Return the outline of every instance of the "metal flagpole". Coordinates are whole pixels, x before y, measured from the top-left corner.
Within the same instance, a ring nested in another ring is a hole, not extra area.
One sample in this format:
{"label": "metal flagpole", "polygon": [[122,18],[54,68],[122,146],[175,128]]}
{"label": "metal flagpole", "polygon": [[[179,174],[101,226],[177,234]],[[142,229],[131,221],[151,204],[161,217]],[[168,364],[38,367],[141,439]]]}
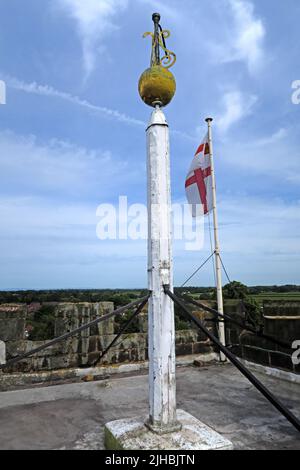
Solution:
{"label": "metal flagpole", "polygon": [[[213,120],[212,118],[207,118],[206,121],[208,125],[208,129],[209,151],[211,167],[212,183],[213,216],[214,226],[215,254],[216,272],[217,296],[218,310],[222,315],[224,311],[223,304],[222,279],[222,270],[220,258],[220,248],[218,230],[217,200],[216,193],[216,183],[214,165],[213,151],[212,132],[212,128],[211,124]],[[224,321],[219,321],[218,325],[220,342],[226,347],[225,326]],[[220,359],[222,362],[226,362],[226,357],[221,351],[220,355]]]}

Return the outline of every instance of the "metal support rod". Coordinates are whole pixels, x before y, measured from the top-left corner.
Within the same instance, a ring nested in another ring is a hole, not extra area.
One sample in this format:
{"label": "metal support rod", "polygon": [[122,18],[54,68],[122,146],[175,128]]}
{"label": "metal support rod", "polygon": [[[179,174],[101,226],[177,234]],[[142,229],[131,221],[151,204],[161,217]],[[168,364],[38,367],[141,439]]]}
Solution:
{"label": "metal support rod", "polygon": [[300,432],[300,423],[299,419],[284,406],[259,380],[238,360],[236,356],[213,335],[203,324],[200,320],[193,316],[189,310],[185,306],[180,299],[170,291],[168,286],[165,286],[165,293],[181,308],[182,312],[187,319],[197,325],[200,330],[210,339],[231,362],[252,384],[296,429]]}
{"label": "metal support rod", "polygon": [[118,308],[118,309],[111,313],[98,318],[91,322],[82,326],[71,332],[65,334],[49,342],[45,345],[39,347],[20,356],[14,358],[10,360],[4,365],[0,365],[0,370],[8,367],[22,360],[46,349],[58,343],[78,334],[79,333],[93,326],[110,319],[115,316],[120,315],[132,308],[149,299],[150,295],[149,293],[147,296],[141,299],[135,301],[131,303],[126,306]]}
{"label": "metal support rod", "polygon": [[228,314],[222,314],[216,310],[209,307],[199,302],[195,301],[188,296],[187,295],[183,295],[182,299],[191,304],[201,308],[206,311],[215,315],[236,325],[243,329],[252,333],[279,346],[286,349],[291,349],[291,345],[287,343],[265,334],[257,332],[254,328],[245,325],[238,321],[234,319]]}
{"label": "metal support rod", "polygon": [[[212,131],[211,124],[213,120],[212,118],[207,118],[206,121],[208,125],[208,130],[209,152],[211,166],[212,186],[213,212],[214,229],[215,251],[216,274],[217,288],[217,293],[218,311],[223,314],[223,304],[222,281],[222,270],[220,260],[220,248],[218,230],[217,202],[216,191],[216,184],[213,153]],[[224,323],[219,322],[219,335],[221,343],[225,346],[226,345],[226,341]],[[226,361],[225,357],[221,352],[220,357],[222,362]]]}
{"label": "metal support rod", "polygon": [[147,303],[150,296],[150,293],[149,296],[146,300],[145,299],[142,303],[137,309],[134,313],[122,328],[115,338],[100,356],[97,362],[101,361],[103,358],[116,343],[122,335],[122,334],[126,332],[126,331],[133,321],[141,312]]}
{"label": "metal support rod", "polygon": [[159,37],[160,33],[159,24],[161,17],[159,13],[154,13],[152,17],[154,24],[154,59],[155,63],[151,65],[160,65],[160,52]]}

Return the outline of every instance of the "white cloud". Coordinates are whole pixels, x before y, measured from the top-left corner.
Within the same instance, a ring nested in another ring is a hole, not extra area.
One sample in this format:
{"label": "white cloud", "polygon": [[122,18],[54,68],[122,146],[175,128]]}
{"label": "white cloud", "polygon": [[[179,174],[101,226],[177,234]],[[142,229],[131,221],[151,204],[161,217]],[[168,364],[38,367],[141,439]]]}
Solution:
{"label": "white cloud", "polygon": [[51,194],[51,197],[63,196],[75,198],[90,196],[95,199],[95,206],[115,193],[116,189],[124,184],[125,186],[136,179],[140,173],[140,167],[131,167],[125,159],[112,158],[110,151],[98,149],[88,149],[66,142],[53,139],[42,143],[34,136],[21,136],[12,132],[0,132],[0,175],[1,189],[4,194],[13,189],[15,195],[33,194],[46,195]]}
{"label": "white cloud", "polygon": [[[266,285],[292,283],[299,283],[300,241],[300,200],[288,201],[278,198],[256,197],[251,194],[237,192],[229,194],[218,193],[218,207],[220,227],[221,254],[230,277],[250,285]],[[174,249],[175,261],[174,265],[176,286],[182,284],[187,278],[209,255],[211,251],[208,220],[206,220],[205,243],[204,249],[199,252],[198,263],[195,259],[195,254],[191,252],[185,252],[182,247],[175,244]],[[192,285],[214,285],[212,263],[208,263],[190,283]],[[225,274],[222,280],[226,281]]]}
{"label": "white cloud", "polygon": [[[35,82],[28,83],[13,77],[6,76],[5,79],[9,87],[25,93],[60,99],[68,102],[73,105],[78,106],[86,110],[115,120],[122,123],[145,128],[146,122],[137,119],[115,110],[93,104],[86,100],[85,100],[66,92],[60,91],[48,85],[41,85]],[[179,130],[171,129],[171,133],[183,139],[195,141],[194,137],[187,133]]]}
{"label": "white cloud", "polygon": [[[5,220],[0,235],[0,255],[1,259],[0,274],[0,288],[49,288],[76,287],[80,288],[119,286],[146,285],[146,269],[144,269],[147,249],[145,244],[125,242],[101,241],[96,238],[96,225],[97,221],[94,203],[77,203],[51,202],[47,199],[33,197],[23,198],[15,197],[11,198],[1,198],[0,207],[0,219]],[[128,268],[128,262],[132,269],[132,274]],[[135,272],[139,274],[134,278]]]}
{"label": "white cloud", "polygon": [[97,149],[88,149],[66,142],[53,139],[43,143],[34,136],[21,136],[10,131],[0,132],[0,184],[1,192],[0,209],[1,231],[0,256],[2,261],[0,271],[0,287],[4,288],[78,286],[100,286],[130,283],[130,275],[122,280],[122,276],[116,277],[120,268],[119,259],[130,259],[131,266],[135,264],[135,257],[146,256],[146,247],[138,248],[136,243],[129,244],[99,241],[96,237],[96,209],[99,204],[108,202],[118,194],[140,181],[144,165],[130,165],[124,160],[112,156],[110,152]]}
{"label": "white cloud", "polygon": [[224,109],[223,114],[216,118],[216,122],[220,132],[224,134],[228,131],[230,127],[246,117],[252,113],[254,105],[257,101],[257,97],[253,95],[246,95],[238,91],[233,91],[225,94],[222,101]]}
{"label": "white cloud", "polygon": [[[1,198],[0,209],[0,218],[5,221],[0,234],[1,241],[0,250],[2,262],[0,272],[0,282],[2,287],[48,287],[97,286],[101,287],[132,286],[142,286],[146,281],[146,242],[124,241],[101,241],[96,238],[96,211],[93,203],[67,203],[49,204],[49,200],[38,197]],[[288,202],[278,199],[270,200],[243,194],[236,194],[229,196],[219,195],[220,232],[222,256],[231,277],[248,284],[299,283],[299,248],[300,226],[300,201]],[[185,251],[175,243],[175,256],[176,284],[182,283],[197,266],[194,253]],[[213,284],[212,269],[210,264],[205,271],[200,273],[194,280],[195,285]],[[201,260],[206,258],[206,250],[198,253]],[[207,249],[209,249],[209,238],[206,232]],[[132,269],[128,273],[128,262]]]}
{"label": "white cloud", "polygon": [[26,93],[49,97],[58,98],[68,102],[74,105],[79,106],[89,111],[103,115],[124,123],[139,126],[145,126],[144,122],[131,117],[116,110],[113,110],[108,108],[95,105],[76,96],[71,95],[70,93],[59,91],[48,85],[41,85],[35,82],[27,83],[16,78],[7,76],[5,79],[8,86],[15,89]]}
{"label": "white cloud", "polygon": [[103,50],[103,38],[108,34],[115,30],[117,26],[113,23],[115,17],[128,6],[128,0],[57,0],[59,3],[77,23],[78,31],[82,42],[83,54],[83,59],[85,74],[85,78],[88,78],[95,68],[96,60],[96,55]]}
{"label": "white cloud", "polygon": [[[250,195],[245,196],[237,195],[236,197],[228,198],[224,198],[220,205],[219,210],[221,217],[221,223],[225,222],[221,229],[223,250],[236,256],[243,255],[249,258],[253,257],[261,259],[261,263],[270,263],[276,266],[282,256],[287,263],[289,258],[299,253],[300,219],[300,201],[293,202],[285,202],[279,199],[270,200],[251,197]],[[281,282],[286,281],[281,278]]]}
{"label": "white cloud", "polygon": [[222,35],[218,44],[210,44],[213,56],[220,63],[227,63],[239,61],[245,62],[250,73],[253,74],[260,69],[263,64],[265,58],[264,45],[264,40],[266,33],[265,27],[263,21],[255,15],[254,6],[251,1],[243,0],[223,0],[224,15],[220,27]]}
{"label": "white cloud", "polygon": [[279,182],[283,185],[290,183],[299,184],[300,179],[299,174],[299,146],[293,135],[294,131],[281,128],[271,135],[259,139],[254,135],[249,136],[246,140],[239,140],[238,136],[230,141],[230,145],[223,145],[222,150],[222,159],[229,165],[234,167],[236,171],[242,170],[250,172],[254,175],[263,175],[267,178],[268,184],[271,180],[275,186]]}
{"label": "white cloud", "polygon": [[254,71],[261,66],[264,55],[263,46],[263,41],[266,33],[265,28],[261,19],[255,17],[254,10],[254,6],[251,2],[242,0],[229,0],[229,3],[234,15],[235,27],[235,33],[233,37],[232,52],[232,58],[227,60],[242,60],[246,61],[250,72]]}
{"label": "white cloud", "polygon": [[271,136],[260,139],[256,141],[256,145],[259,146],[272,145],[281,141],[288,136],[288,132],[287,129],[283,128],[281,128],[273,134]]}
{"label": "white cloud", "polygon": [[249,284],[272,284],[295,283],[299,282],[299,252],[300,246],[299,242],[300,232],[300,201],[292,201],[288,202],[277,198],[271,199],[261,198],[243,194],[235,194],[237,195],[220,197],[219,212],[221,225],[220,232],[222,251],[231,277],[239,279]]}

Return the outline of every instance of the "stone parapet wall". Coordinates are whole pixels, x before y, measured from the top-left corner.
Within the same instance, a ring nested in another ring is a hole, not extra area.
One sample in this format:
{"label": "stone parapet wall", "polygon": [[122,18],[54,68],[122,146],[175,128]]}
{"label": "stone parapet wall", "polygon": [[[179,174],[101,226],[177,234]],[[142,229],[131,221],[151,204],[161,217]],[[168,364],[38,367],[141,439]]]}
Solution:
{"label": "stone parapet wall", "polygon": [[27,305],[2,304],[0,307],[0,339],[6,343],[10,341],[17,341],[25,339],[26,322],[28,318],[29,319],[31,314],[28,310]]}
{"label": "stone parapet wall", "polygon": [[[82,367],[87,366],[92,362],[91,352],[104,350],[108,346],[110,339],[109,335],[114,335],[114,318],[83,331],[75,337],[70,338],[36,354],[31,358],[27,358],[13,366],[9,371],[14,372],[46,371],[74,367]],[[27,341],[27,329],[34,317],[34,309],[26,305],[0,305],[0,340],[5,341],[7,359],[13,358],[45,344],[53,338],[43,341]],[[53,304],[55,316],[54,335],[56,337],[63,335],[114,310],[114,304],[109,302],[101,303],[61,303]]]}
{"label": "stone parapet wall", "polygon": [[[294,341],[300,340],[300,302],[296,301],[265,301],[263,306],[264,324],[263,333],[290,344],[290,348],[283,348],[270,341],[263,339],[232,324],[226,321],[226,331],[227,343],[232,345],[234,353],[246,360],[252,362],[273,368],[277,368],[295,373],[300,375],[300,365],[293,364],[292,357],[293,352],[292,345]],[[231,315],[236,319],[241,320],[241,314],[237,312]]]}
{"label": "stone parapet wall", "polygon": [[[8,372],[39,372],[56,371],[72,368],[85,368],[96,365],[113,365],[142,362],[148,360],[148,319],[147,312],[145,309],[138,318],[137,328],[140,332],[124,334],[104,358],[99,362],[100,355],[114,339],[119,327],[114,318],[81,332],[78,336],[71,338],[37,354],[33,358],[28,358],[6,370]],[[227,343],[238,356],[252,362],[300,374],[300,366],[292,363],[291,356],[294,351],[276,346],[272,342],[264,340],[226,321],[226,335]],[[9,305],[0,305],[0,341],[5,343],[7,359],[15,357],[47,343],[49,341],[28,341],[27,336],[27,329],[39,305]],[[300,339],[300,302],[292,301],[266,301],[264,305],[264,333],[286,342],[292,346],[292,342]],[[114,310],[114,304],[110,302],[102,303],[64,303],[50,304],[54,307],[55,315],[55,336],[63,335]],[[189,355],[210,355],[216,351],[210,342],[200,331],[191,328],[184,330],[176,331],[176,353],[178,357]],[[234,318],[243,322],[245,315],[242,303],[238,301],[226,301],[224,310]],[[213,314],[199,310],[194,313],[216,335],[216,325],[209,321],[214,318]]]}
{"label": "stone parapet wall", "polygon": [[[23,373],[52,371],[71,368],[85,368],[96,365],[113,365],[148,361],[148,316],[145,309],[138,318],[138,326],[139,332],[122,335],[116,344],[103,359],[99,362],[100,355],[111,343],[114,339],[119,327],[115,322],[114,318],[94,326],[82,332],[75,337],[70,338],[36,354],[32,358],[27,358],[5,370],[7,372],[23,372]],[[42,306],[13,305],[0,305],[0,340],[5,341],[7,360],[23,354],[47,343],[51,338],[46,341],[31,341],[26,339],[28,326],[32,320],[35,312]],[[114,304],[110,302],[100,303],[64,303],[50,304],[54,307],[55,321],[55,337],[61,336],[114,310]],[[202,333],[194,329],[176,331],[176,356],[183,356],[195,354],[210,354],[214,352],[212,345]],[[204,321],[208,315],[200,311],[195,313]],[[212,323],[207,323],[208,328],[213,329]]]}

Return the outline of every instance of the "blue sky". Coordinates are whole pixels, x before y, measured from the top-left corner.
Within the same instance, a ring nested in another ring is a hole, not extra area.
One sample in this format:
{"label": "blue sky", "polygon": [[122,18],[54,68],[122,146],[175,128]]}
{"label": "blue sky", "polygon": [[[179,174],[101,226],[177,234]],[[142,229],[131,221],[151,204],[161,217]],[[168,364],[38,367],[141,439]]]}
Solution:
{"label": "blue sky", "polygon": [[[157,9],[162,15],[162,25],[173,33],[167,44],[177,55],[177,63],[173,69],[178,87],[176,97],[166,111],[171,130],[172,193],[174,202],[184,201],[184,180],[195,150],[205,132],[205,116],[214,116],[215,155],[218,191],[221,243],[224,261],[232,278],[249,284],[300,283],[299,262],[300,211],[299,194],[300,175],[299,170],[300,106],[292,104],[292,81],[300,79],[299,56],[299,25],[300,5],[298,0],[213,0],[163,0],[26,0],[2,0],[0,4],[0,78],[7,83],[7,104],[0,107],[0,208],[1,224],[0,247],[0,288],[146,287],[146,242],[101,241],[96,238],[96,209],[100,203],[116,203],[119,195],[128,195],[130,203],[144,203],[146,199],[145,126],[151,111],[141,101],[137,92],[138,78],[150,61],[150,39],[141,39],[144,32],[152,29],[151,14]],[[209,253],[209,236],[202,252],[185,252],[180,244],[175,244],[175,284],[180,285]],[[208,266],[193,282],[197,285],[213,284],[212,267]]]}

